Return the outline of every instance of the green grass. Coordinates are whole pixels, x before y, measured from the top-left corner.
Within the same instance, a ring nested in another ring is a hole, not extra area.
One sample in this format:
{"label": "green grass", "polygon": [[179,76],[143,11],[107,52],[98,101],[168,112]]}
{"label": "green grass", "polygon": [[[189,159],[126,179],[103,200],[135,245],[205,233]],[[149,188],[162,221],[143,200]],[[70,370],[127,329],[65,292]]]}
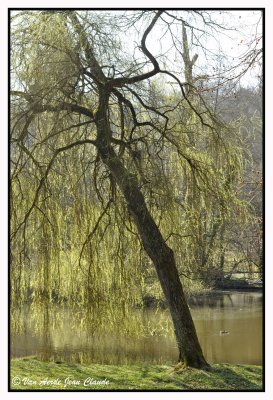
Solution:
{"label": "green grass", "polygon": [[[36,389],[44,391],[49,389],[66,390],[152,390],[225,390],[229,391],[246,390],[262,390],[262,367],[258,366],[246,365],[214,364],[210,370],[206,371],[167,365],[104,365],[96,364],[86,365],[37,361],[37,359],[29,357],[11,360],[11,390],[29,390]],[[92,384],[84,387],[84,381],[88,378],[93,378]],[[65,386],[65,380],[68,379],[79,382],[71,382]],[[102,381],[104,384],[94,384],[94,381]],[[56,381],[48,383],[49,380]]]}

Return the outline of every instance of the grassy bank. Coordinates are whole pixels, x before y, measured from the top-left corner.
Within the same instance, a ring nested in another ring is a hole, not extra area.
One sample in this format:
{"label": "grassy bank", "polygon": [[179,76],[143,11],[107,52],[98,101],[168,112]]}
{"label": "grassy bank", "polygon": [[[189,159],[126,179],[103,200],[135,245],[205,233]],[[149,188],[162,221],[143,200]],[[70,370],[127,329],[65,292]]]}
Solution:
{"label": "grassy bank", "polygon": [[103,365],[98,364],[86,365],[37,361],[35,358],[21,358],[11,360],[11,389],[20,390],[25,390],[38,389],[43,391],[48,389],[67,390],[150,390],[262,390],[262,370],[261,366],[245,365],[214,364],[210,371],[202,371],[189,368],[175,367],[168,365],[131,365],[127,366]]}

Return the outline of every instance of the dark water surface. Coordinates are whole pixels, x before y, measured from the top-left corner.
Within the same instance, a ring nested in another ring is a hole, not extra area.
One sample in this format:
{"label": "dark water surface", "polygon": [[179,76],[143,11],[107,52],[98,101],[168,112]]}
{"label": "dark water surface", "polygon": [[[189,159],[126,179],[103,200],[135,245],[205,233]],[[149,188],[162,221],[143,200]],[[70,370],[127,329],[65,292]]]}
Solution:
{"label": "dark water surface", "polygon": [[[82,323],[82,313],[71,315],[70,310],[65,310],[60,314],[51,310],[49,323],[47,322],[46,329],[35,325],[36,318],[32,318],[27,310],[21,317],[21,329],[11,335],[11,357],[18,357],[34,355],[45,360],[106,363],[112,364],[149,363],[173,363],[177,361],[177,349],[175,339],[172,332],[170,319],[168,311],[148,309],[143,311],[137,310],[133,313],[139,313],[139,317],[146,328],[145,332],[137,335],[127,334],[123,331],[107,332],[107,326],[103,333],[97,334]],[[226,362],[231,363],[254,364],[258,365],[262,364],[262,342],[263,338],[262,325],[262,292],[224,292],[191,298],[189,303],[197,331],[206,359],[212,363]],[[219,331],[226,331],[229,333],[223,334]],[[160,328],[156,324],[160,320]]]}

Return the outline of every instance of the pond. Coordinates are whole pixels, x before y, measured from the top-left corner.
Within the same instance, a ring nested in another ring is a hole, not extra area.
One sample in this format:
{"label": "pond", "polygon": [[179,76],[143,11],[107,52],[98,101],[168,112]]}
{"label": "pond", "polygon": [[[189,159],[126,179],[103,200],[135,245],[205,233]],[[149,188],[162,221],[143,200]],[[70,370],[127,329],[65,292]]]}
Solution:
{"label": "pond", "polygon": [[[94,320],[87,321],[83,318],[84,312],[76,312],[63,308],[61,312],[56,306],[47,313],[41,313],[33,317],[30,310],[25,309],[20,314],[20,329],[12,329],[11,340],[11,357],[21,357],[33,355],[45,360],[66,361],[85,363],[131,364],[136,363],[176,363],[178,354],[170,317],[167,310],[156,309],[135,310],[131,312],[133,322],[145,327],[136,335],[118,325],[115,330],[104,327],[103,331],[94,329]],[[263,296],[261,292],[227,292],[229,291],[194,297],[189,300],[189,304],[204,354],[209,363],[237,363],[262,365],[263,321]],[[223,335],[220,331],[228,332]]]}

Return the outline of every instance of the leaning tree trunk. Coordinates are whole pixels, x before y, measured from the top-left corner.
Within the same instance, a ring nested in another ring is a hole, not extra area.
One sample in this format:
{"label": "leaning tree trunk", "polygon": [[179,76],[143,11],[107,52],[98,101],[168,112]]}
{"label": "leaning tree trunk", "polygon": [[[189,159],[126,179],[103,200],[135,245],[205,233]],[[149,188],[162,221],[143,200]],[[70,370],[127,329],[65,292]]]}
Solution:
{"label": "leaning tree trunk", "polygon": [[174,326],[175,333],[179,351],[179,360],[189,366],[197,368],[201,368],[208,365],[204,357],[199,343],[194,325],[183,291],[175,261],[173,252],[167,245],[163,238],[159,229],[146,206],[145,200],[138,186],[137,178],[126,169],[110,144],[111,132],[108,117],[108,104],[109,94],[101,89],[100,96],[100,101],[96,116],[97,138],[97,146],[99,155],[103,163],[107,166],[117,183],[126,200],[129,211],[136,225],[144,247],[147,253],[153,262],[162,288],[170,310]]}

